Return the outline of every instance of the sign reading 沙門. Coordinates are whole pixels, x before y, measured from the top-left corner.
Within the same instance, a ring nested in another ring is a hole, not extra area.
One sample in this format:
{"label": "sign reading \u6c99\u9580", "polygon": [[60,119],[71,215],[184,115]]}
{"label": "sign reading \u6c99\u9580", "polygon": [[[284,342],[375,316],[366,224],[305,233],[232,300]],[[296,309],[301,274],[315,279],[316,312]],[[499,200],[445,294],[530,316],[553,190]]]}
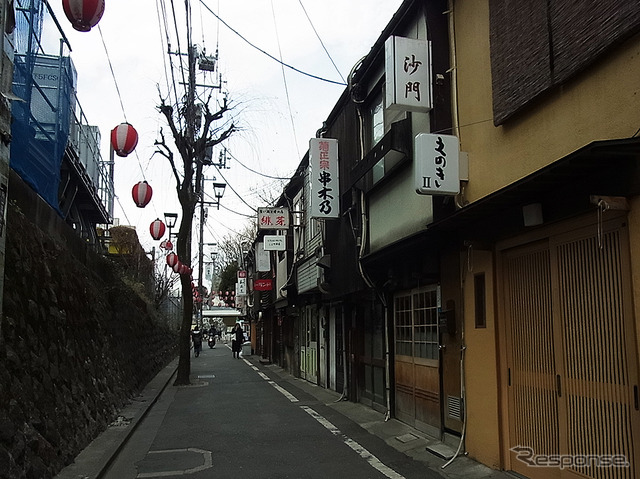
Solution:
{"label": "sign reading \u6c99\u9580", "polygon": [[340,193],[339,189],[338,156],[338,142],[336,139],[320,138],[311,138],[309,148],[309,159],[311,194],[311,205],[310,216],[313,218],[339,218],[339,201]]}
{"label": "sign reading \u6c99\u9580", "polygon": [[414,185],[418,194],[433,195],[457,195],[460,190],[459,167],[459,140],[457,136],[421,133],[416,135],[414,151]]}
{"label": "sign reading \u6c99\u9580", "polygon": [[423,112],[427,112],[432,109],[431,58],[431,41],[392,36],[385,41],[385,56],[386,108]]}
{"label": "sign reading \u6c99\u9580", "polygon": [[263,239],[264,243],[264,251],[286,251],[286,236],[282,235],[264,235]]}
{"label": "sign reading \u6c99\u9580", "polygon": [[288,207],[258,207],[258,229],[278,229],[287,230],[289,227],[289,211]]}

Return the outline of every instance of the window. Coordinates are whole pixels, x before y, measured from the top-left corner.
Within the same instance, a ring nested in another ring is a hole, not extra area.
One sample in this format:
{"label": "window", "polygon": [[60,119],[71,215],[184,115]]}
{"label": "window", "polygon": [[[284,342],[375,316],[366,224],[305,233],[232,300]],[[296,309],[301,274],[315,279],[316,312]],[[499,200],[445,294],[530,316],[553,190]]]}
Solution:
{"label": "window", "polygon": [[370,148],[376,145],[384,136],[384,109],[382,93],[380,93],[375,98],[370,107],[369,113],[371,122],[370,127],[370,133],[371,137]]}
{"label": "window", "polygon": [[438,321],[439,299],[438,289],[436,285],[419,289],[407,294],[395,296],[394,302],[395,336],[396,354],[435,360],[439,360],[439,340]]}

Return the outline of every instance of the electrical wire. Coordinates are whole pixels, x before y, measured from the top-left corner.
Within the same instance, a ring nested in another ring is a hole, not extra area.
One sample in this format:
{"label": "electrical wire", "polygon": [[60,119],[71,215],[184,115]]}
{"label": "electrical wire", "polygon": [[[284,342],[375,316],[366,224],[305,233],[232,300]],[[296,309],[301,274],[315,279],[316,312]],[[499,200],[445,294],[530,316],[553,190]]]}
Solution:
{"label": "electrical wire", "polygon": [[236,30],[234,29],[208,7],[204,2],[204,0],[199,0],[205,8],[224,25],[236,35],[249,45],[263,54],[286,67],[306,76],[325,82],[342,86],[346,86],[346,83],[331,80],[305,72],[286,63],[282,62],[275,57],[251,42]]}
{"label": "electrical wire", "polygon": [[345,85],[347,83],[328,51],[319,35],[308,14],[301,0],[299,0],[300,5],[304,12],[307,19],[320,43],[332,64]]}
{"label": "electrical wire", "polygon": [[273,0],[271,0],[271,6],[274,25],[279,54],[283,80],[284,87],[292,130],[295,148],[296,148],[297,157],[301,157],[298,145],[295,124],[292,111],[290,97],[286,77],[284,66],[282,62],[282,53],[280,40],[278,32],[277,23],[275,15],[275,10],[273,4]]}
{"label": "electrical wire", "polygon": [[227,150],[227,152],[232,159],[233,159],[244,168],[251,172],[263,177],[266,178],[277,180],[282,180],[286,181],[292,179],[289,177],[280,177],[268,175],[255,170],[250,168],[243,163]]}

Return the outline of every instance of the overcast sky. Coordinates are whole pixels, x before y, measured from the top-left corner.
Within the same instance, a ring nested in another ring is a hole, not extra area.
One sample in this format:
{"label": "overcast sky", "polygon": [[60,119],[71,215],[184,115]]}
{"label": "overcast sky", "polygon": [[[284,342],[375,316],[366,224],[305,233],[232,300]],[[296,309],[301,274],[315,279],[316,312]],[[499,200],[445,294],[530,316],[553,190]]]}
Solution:
{"label": "overcast sky", "polygon": [[[209,9],[255,46],[299,70],[340,83],[345,79],[356,62],[368,52],[400,5],[400,0],[221,0],[191,1],[193,43],[211,55],[219,48],[219,65],[230,101],[235,105],[234,120],[241,130],[226,143],[231,154],[230,169],[217,172],[211,167],[205,177],[228,183],[220,210],[210,209],[204,242],[216,242],[231,233],[242,230],[252,212],[251,207],[265,206],[263,199],[275,181],[267,176],[289,178],[308,149],[309,140],[321,126],[345,87],[305,76],[281,65],[249,44],[216,19]],[[168,212],[179,212],[174,180],[166,160],[153,154],[160,127],[168,134],[166,124],[156,108],[159,103],[158,88],[166,96],[169,59],[164,24],[170,26],[171,51],[186,51],[184,2],[175,2],[176,21],[171,13],[171,2],[166,2],[167,15],[163,15],[161,2],[153,0],[107,0],[105,12],[99,24],[86,34],[73,30],[63,11],[61,0],[49,0],[72,47],[71,56],[78,74],[78,98],[90,124],[99,126],[103,139],[101,148],[104,159],[108,157],[110,130],[125,119],[135,127],[140,137],[137,151],[125,158],[116,157],[115,172],[116,202],[114,216],[120,223],[136,226],[142,245],[148,248],[158,244],[151,239],[148,230],[150,222]],[[151,183],[154,193],[151,203],[144,209],[137,208],[131,198],[131,186],[144,179]],[[197,81],[213,84],[217,79],[201,74]],[[182,32],[177,40],[175,23]]]}

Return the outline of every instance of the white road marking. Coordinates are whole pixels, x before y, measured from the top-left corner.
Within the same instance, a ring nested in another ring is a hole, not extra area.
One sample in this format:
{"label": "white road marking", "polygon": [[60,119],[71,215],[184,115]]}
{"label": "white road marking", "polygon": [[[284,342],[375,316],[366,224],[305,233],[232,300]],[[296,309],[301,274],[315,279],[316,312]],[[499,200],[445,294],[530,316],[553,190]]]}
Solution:
{"label": "white road marking", "polygon": [[[387,466],[365,448],[352,439],[341,433],[339,429],[329,421],[314,410],[307,406],[299,406],[334,435],[342,437],[344,443],[364,459],[375,469],[390,479],[405,479],[404,476]],[[298,402],[298,399],[273,381],[266,375],[262,372],[258,372],[259,375],[280,392],[292,402]]]}
{"label": "white road marking", "polygon": [[367,461],[372,467],[390,479],[405,479],[403,476],[384,464],[379,459],[358,443],[352,439],[341,433],[339,429],[329,421],[314,410],[307,406],[301,406],[302,409],[310,415],[331,432],[334,436],[341,436],[345,444]]}
{"label": "white road marking", "polygon": [[280,386],[273,381],[270,380],[267,382],[280,392],[292,402],[298,402],[298,399],[290,393],[285,389]]}
{"label": "white road marking", "polygon": [[189,448],[185,449],[161,450],[149,451],[148,454],[170,454],[190,452],[202,454],[204,460],[203,465],[183,470],[161,471],[150,473],[139,473],[135,478],[151,478],[175,476],[179,476],[193,474],[213,467],[212,456],[212,452],[195,448]]}

